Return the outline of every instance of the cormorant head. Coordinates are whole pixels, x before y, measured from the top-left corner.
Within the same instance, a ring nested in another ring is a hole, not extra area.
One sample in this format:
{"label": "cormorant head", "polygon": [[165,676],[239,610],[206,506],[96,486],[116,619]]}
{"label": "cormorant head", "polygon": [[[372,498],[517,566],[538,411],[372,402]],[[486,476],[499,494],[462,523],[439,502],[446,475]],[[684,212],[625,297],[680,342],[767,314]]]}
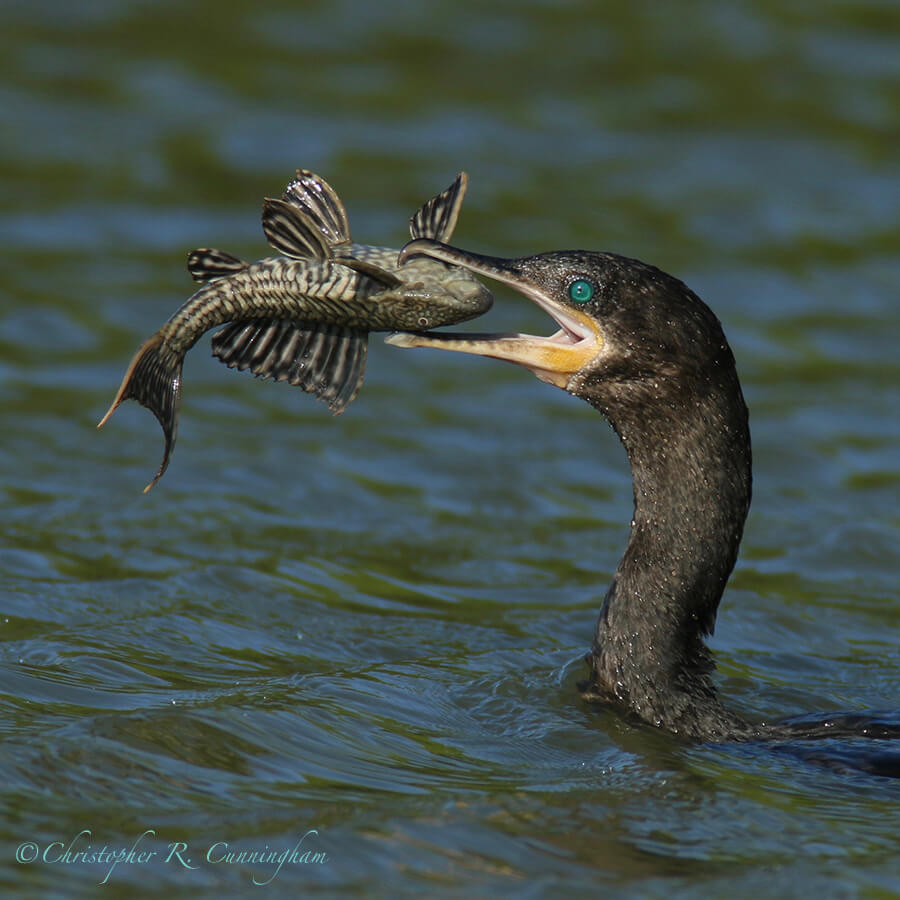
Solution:
{"label": "cormorant head", "polygon": [[401,347],[430,346],[507,360],[528,367],[537,377],[588,400],[615,418],[616,407],[634,406],[636,402],[673,403],[719,372],[731,380],[735,364],[717,318],[684,283],[650,265],[614,254],[581,250],[557,251],[516,259],[503,259],[475,254],[423,238],[409,243],[401,250],[400,263],[420,254],[451,263],[515,288],[543,309],[559,324],[559,331],[548,337],[520,334],[492,335],[465,335],[442,333],[391,335],[387,342]]}

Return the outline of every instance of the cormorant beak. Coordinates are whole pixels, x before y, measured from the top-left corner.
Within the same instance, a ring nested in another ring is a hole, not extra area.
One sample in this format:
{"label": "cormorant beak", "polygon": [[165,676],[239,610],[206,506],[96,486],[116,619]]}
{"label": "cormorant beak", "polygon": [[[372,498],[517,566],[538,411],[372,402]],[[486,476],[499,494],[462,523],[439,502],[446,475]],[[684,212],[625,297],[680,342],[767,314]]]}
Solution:
{"label": "cormorant beak", "polygon": [[561,330],[548,337],[519,334],[463,334],[443,332],[410,333],[399,332],[386,337],[386,343],[401,347],[430,347],[490,357],[516,363],[530,369],[539,379],[565,389],[574,375],[597,357],[604,343],[598,322],[585,312],[561,302],[525,276],[517,261],[470,253],[429,239],[417,239],[406,244],[398,257],[401,265],[412,256],[422,255],[454,265],[465,267],[474,274],[482,275],[512,287],[533,301],[556,321]]}

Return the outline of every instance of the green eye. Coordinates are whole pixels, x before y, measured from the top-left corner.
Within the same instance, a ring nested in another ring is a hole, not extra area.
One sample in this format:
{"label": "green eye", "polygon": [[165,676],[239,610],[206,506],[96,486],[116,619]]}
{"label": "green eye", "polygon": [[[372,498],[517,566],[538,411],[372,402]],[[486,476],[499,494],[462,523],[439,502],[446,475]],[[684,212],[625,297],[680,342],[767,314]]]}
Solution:
{"label": "green eye", "polygon": [[569,287],[568,292],[570,299],[577,303],[586,303],[594,296],[594,285],[589,281],[584,279],[580,279],[573,282]]}

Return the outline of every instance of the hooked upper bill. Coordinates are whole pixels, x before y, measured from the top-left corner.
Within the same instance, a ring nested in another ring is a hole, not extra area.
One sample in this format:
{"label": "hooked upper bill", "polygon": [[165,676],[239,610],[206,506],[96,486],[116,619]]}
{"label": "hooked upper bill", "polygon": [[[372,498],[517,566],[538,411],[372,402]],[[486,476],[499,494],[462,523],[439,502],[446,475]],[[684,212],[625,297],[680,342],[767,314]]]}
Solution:
{"label": "hooked upper bill", "polygon": [[527,296],[556,321],[561,328],[551,336],[538,336],[518,333],[506,334],[415,333],[399,332],[386,337],[386,343],[401,347],[431,347],[483,356],[514,362],[531,370],[539,379],[565,389],[574,375],[595,359],[603,347],[604,342],[598,321],[585,311],[569,306],[527,277],[518,261],[480,255],[431,240],[421,239],[409,242],[401,251],[399,259],[401,265],[411,258],[421,255],[466,268],[471,272],[507,284]]}

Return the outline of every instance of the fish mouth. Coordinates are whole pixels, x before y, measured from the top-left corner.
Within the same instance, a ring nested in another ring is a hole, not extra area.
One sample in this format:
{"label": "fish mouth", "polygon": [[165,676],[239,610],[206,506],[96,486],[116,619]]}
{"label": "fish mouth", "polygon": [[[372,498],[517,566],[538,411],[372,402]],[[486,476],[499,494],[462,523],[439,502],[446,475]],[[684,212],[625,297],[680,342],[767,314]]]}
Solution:
{"label": "fish mouth", "polygon": [[[399,286],[404,302],[416,307],[427,308],[422,324],[426,328],[457,324],[485,313],[493,306],[493,294],[465,269],[445,265],[437,266],[423,254],[417,254],[410,258],[404,259],[401,273],[403,283]],[[433,243],[428,239],[421,239],[426,243]]]}
{"label": "fish mouth", "polygon": [[549,336],[522,334],[474,334],[425,332],[419,333],[397,332],[386,337],[386,343],[401,347],[430,347],[504,360],[521,365],[533,372],[541,380],[565,389],[576,374],[597,357],[605,343],[598,322],[585,312],[562,303],[528,277],[523,268],[521,260],[510,260],[473,253],[428,239],[418,239],[407,243],[401,251],[399,259],[401,265],[409,258],[420,255],[466,268],[471,272],[510,286],[527,297],[551,316],[560,327],[558,331]]}
{"label": "fish mouth", "polygon": [[460,312],[465,312],[473,318],[486,312],[490,309],[493,303],[493,295],[489,290],[466,273],[466,277],[461,278],[445,283],[444,290],[453,297],[457,304]]}

